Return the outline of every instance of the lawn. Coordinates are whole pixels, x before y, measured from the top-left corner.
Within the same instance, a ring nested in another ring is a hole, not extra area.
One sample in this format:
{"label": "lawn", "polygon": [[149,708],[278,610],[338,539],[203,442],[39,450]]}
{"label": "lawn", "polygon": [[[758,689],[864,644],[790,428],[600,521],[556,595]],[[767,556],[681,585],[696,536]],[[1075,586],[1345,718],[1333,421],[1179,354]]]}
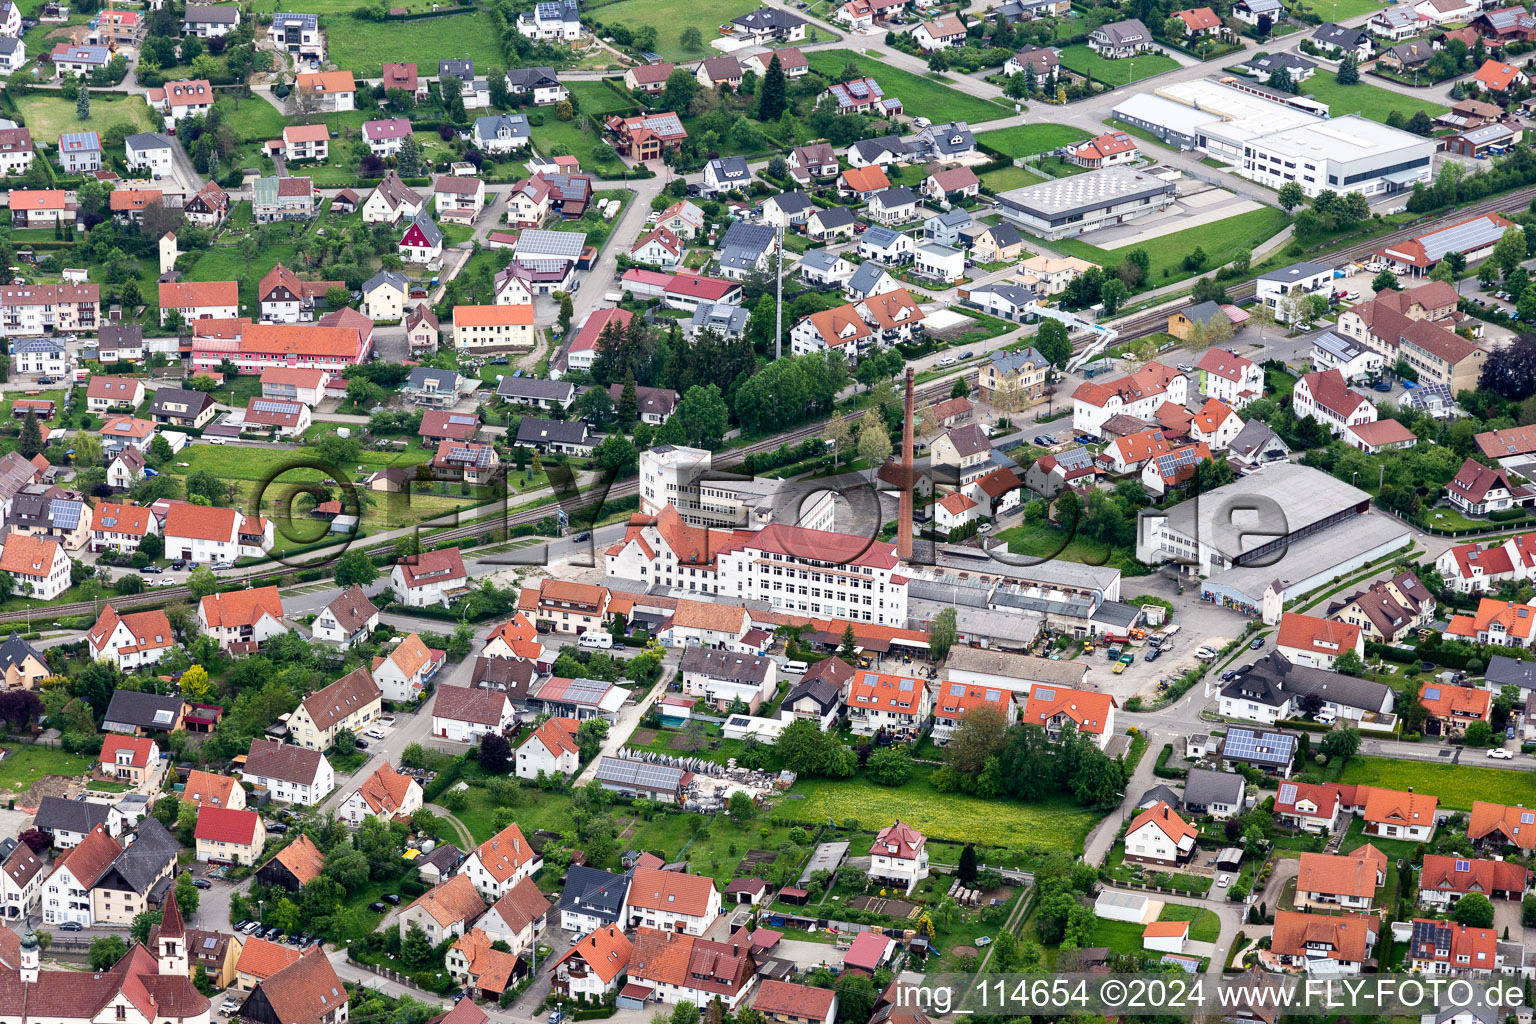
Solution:
{"label": "lawn", "polygon": [[[622,94],[605,81],[570,81],[567,86],[579,111],[587,115],[628,114],[639,112],[639,106],[632,98]],[[546,118],[553,118],[553,110],[546,110]],[[623,87],[620,80],[617,85]]]}
{"label": "lawn", "polygon": [[1311,0],[1306,3],[1291,3],[1287,5],[1292,11],[1301,10],[1308,10],[1328,21],[1337,23],[1341,19],[1351,19],[1384,10],[1385,5],[1377,0]]}
{"label": "lawn", "polygon": [[1080,74],[1090,76],[1093,80],[1116,87],[1131,85],[1131,74],[1137,73],[1136,81],[1143,81],[1155,75],[1177,69],[1180,65],[1172,58],[1162,55],[1144,54],[1131,59],[1106,59],[1093,52],[1085,43],[1061,48],[1060,53],[1060,65]]}
{"label": "lawn", "polygon": [[936,123],[958,120],[980,123],[997,119],[1013,113],[1012,105],[1007,106],[967,94],[958,86],[949,82],[939,82],[884,64],[877,60],[845,49],[814,50],[807,55],[812,69],[834,80],[849,61],[853,61],[863,75],[876,78],[887,96],[899,97],[908,116],[926,116]]}
{"label": "lawn", "polygon": [[996,534],[996,538],[1007,543],[1010,553],[1041,558],[1055,558],[1087,565],[1112,565],[1120,568],[1123,573],[1131,575],[1146,575],[1147,569],[1136,561],[1131,550],[1116,550],[1086,539],[1076,537],[1062,530],[1047,526],[1038,527],[1021,524]]}
{"label": "lawn", "polygon": [[1041,183],[1045,179],[1022,167],[1009,166],[985,172],[980,177],[980,181],[995,192],[999,192]]}
{"label": "lawn", "polygon": [[38,779],[46,775],[79,776],[92,770],[93,762],[91,758],[66,752],[61,749],[28,744],[7,745],[7,755],[0,763],[0,791],[13,795],[25,791]]}
{"label": "lawn", "polygon": [[[692,0],[684,5],[672,0],[621,0],[591,11],[598,22],[607,25],[623,25],[632,31],[645,26],[655,27],[657,34],[655,50],[663,59],[671,61],[696,60],[717,54],[707,46],[709,41],[719,36],[719,26],[759,7],[757,0]],[[696,27],[704,42],[704,48],[697,50],[684,49],[679,38],[688,27]]]}
{"label": "lawn", "polygon": [[978,144],[984,145],[1007,157],[1016,158],[1045,153],[1090,137],[1086,131],[1075,127],[1046,123],[1036,123],[988,131],[975,136]]}
{"label": "lawn", "polygon": [[95,131],[103,134],[118,124],[130,125],[137,131],[149,131],[152,127],[148,107],[142,97],[113,97],[92,95],[90,120],[82,122],[76,116],[76,103],[56,95],[34,93],[16,97],[15,102],[25,124],[31,131],[34,138],[55,142],[60,134],[73,131]]}
{"label": "lawn", "polygon": [[1385,123],[1394,111],[1400,112],[1406,120],[1422,109],[1432,118],[1444,113],[1449,109],[1441,104],[1404,95],[1362,82],[1355,85],[1339,85],[1335,73],[1319,70],[1314,76],[1302,84],[1303,91],[1329,106],[1330,115],[1335,118],[1354,113],[1369,119]]}
{"label": "lawn", "polygon": [[1157,920],[1162,921],[1191,921],[1189,940],[1196,942],[1216,942],[1220,935],[1220,919],[1214,912],[1206,909],[1179,904],[1166,903]]}
{"label": "lawn", "polygon": [[776,815],[813,823],[856,820],[864,827],[878,826],[899,812],[902,819],[932,837],[995,847],[1017,854],[1030,849],[1080,854],[1085,837],[1100,816],[1063,798],[1034,804],[940,793],[919,776],[906,786],[894,790],[874,784],[863,777],[847,780],[803,780],[796,783],[790,795],[805,798],[782,801],[775,809]]}
{"label": "lawn", "polygon": [[1370,784],[1402,791],[1412,788],[1416,793],[1427,793],[1438,798],[1443,809],[1470,810],[1474,799],[1509,805],[1530,805],[1536,802],[1536,779],[1530,772],[1490,768],[1473,765],[1410,761],[1371,757],[1355,757],[1350,759],[1338,781],[1345,784]]}
{"label": "lawn", "polygon": [[450,18],[427,19],[410,22],[375,22],[353,17],[354,4],[344,13],[327,13],[324,27],[329,48],[329,59],[360,78],[379,78],[385,61],[411,59],[421,65],[424,74],[436,74],[438,60],[470,57],[475,61],[477,74],[483,75],[492,68],[504,68],[507,63],[500,49],[499,37],[488,11],[482,9]]}
{"label": "lawn", "polygon": [[531,128],[533,145],[541,155],[551,156],[556,146],[562,146],[572,155],[578,158],[584,172],[593,173],[605,178],[619,178],[625,168],[613,152],[613,148],[603,140],[601,132],[583,131],[587,118],[578,118],[564,122],[557,120],[550,111],[545,116],[545,123]]}
{"label": "lawn", "polygon": [[1151,260],[1149,284],[1156,287],[1194,275],[1182,268],[1182,260],[1196,248],[1201,248],[1207,257],[1201,272],[1209,272],[1231,260],[1240,251],[1250,251],[1283,229],[1290,220],[1286,214],[1270,206],[1226,218],[1217,225],[1200,225],[1113,250],[1105,250],[1074,238],[1053,241],[1046,247],[1058,249],[1062,254],[1081,257],[1111,270],[1119,265],[1133,248],[1145,249]]}
{"label": "lawn", "polygon": [[243,314],[254,315],[259,280],[280,261],[292,268],[296,263],[296,245],[288,243],[277,243],[264,246],[253,261],[247,262],[233,246],[215,246],[204,250],[185,276],[188,281],[242,281],[240,292]]}
{"label": "lawn", "polygon": [[264,99],[254,96],[240,101],[232,98],[219,100],[215,105],[221,112],[226,121],[235,131],[237,140],[242,143],[259,142],[280,137],[287,122],[283,114],[275,107]]}

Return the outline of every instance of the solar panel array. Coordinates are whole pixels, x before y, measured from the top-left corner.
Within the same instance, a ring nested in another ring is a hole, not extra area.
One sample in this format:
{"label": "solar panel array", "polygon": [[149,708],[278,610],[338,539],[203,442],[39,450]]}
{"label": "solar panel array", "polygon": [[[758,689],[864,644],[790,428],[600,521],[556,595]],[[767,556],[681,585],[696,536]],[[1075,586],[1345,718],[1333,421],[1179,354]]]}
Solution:
{"label": "solar panel array", "polygon": [[669,766],[624,760],[618,758],[604,757],[600,760],[596,773],[596,779],[600,782],[608,782],[618,785],[639,787],[658,790],[674,790],[680,787],[683,771]]}
{"label": "solar panel array", "polygon": [[1276,732],[1260,732],[1248,729],[1230,728],[1223,746],[1223,755],[1276,764],[1288,764],[1295,744],[1295,738],[1287,734]]}
{"label": "solar panel array", "polygon": [[252,407],[256,412],[271,413],[286,415],[296,415],[300,407],[298,403],[259,398],[252,401]]}
{"label": "solar panel array", "polygon": [[449,449],[448,455],[450,460],[454,462],[469,468],[487,468],[490,464],[493,453],[489,446],[456,446]]}
{"label": "solar panel array", "polygon": [[1055,698],[1054,690],[1036,686],[1033,691],[1033,695],[1042,701],[1053,701]]}
{"label": "solar panel array", "polygon": [[1441,690],[1437,687],[1426,687],[1424,691],[1424,699],[1432,701],[1439,700],[1441,696]]}
{"label": "solar panel array", "polygon": [[478,421],[477,417],[465,416],[464,415],[450,414],[448,417],[448,422],[453,425],[459,425],[459,426],[476,424]]}
{"label": "solar panel array", "polygon": [[51,517],[55,525],[63,529],[72,530],[78,527],[83,510],[83,505],[80,501],[68,500],[54,500],[51,507]]}
{"label": "solar panel array", "polygon": [[1298,791],[1298,787],[1292,783],[1284,783],[1279,787],[1278,796],[1278,802],[1282,804],[1294,804]]}

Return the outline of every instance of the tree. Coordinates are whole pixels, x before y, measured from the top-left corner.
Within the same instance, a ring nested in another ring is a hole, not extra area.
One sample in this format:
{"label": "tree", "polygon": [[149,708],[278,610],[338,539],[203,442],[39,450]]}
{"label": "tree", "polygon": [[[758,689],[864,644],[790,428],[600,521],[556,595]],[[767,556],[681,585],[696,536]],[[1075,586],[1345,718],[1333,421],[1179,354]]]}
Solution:
{"label": "tree", "polygon": [[401,944],[401,960],[409,966],[420,969],[429,966],[432,960],[433,948],[429,938],[419,924],[413,921],[409,926]]}
{"label": "tree", "polygon": [[200,599],[213,593],[218,589],[219,580],[208,566],[200,566],[190,572],[186,581],[186,585],[193,595]]}
{"label": "tree", "polygon": [[[978,865],[976,852],[973,844],[968,843],[962,848],[957,867],[957,877],[963,886],[974,887],[978,873]],[[966,720],[962,718],[962,724]]]}
{"label": "tree", "polygon": [[351,729],[341,729],[336,732],[333,742],[335,750],[342,755],[352,754],[357,748],[357,736]]}
{"label": "tree", "polygon": [[680,113],[688,111],[700,87],[696,75],[679,67],[671,73],[667,79],[663,92],[660,105],[662,109],[676,111]]}
{"label": "tree", "polygon": [[637,422],[639,418],[637,385],[633,372],[628,372],[625,377],[616,411],[617,418],[620,423],[626,426]]}
{"label": "tree", "polygon": [[79,91],[76,103],[76,114],[77,120],[84,121],[90,120],[91,116],[91,105],[88,90],[82,86]]}
{"label": "tree", "polygon": [[1007,743],[1008,725],[1006,716],[994,706],[984,704],[973,709],[962,717],[952,736],[947,749],[949,765],[962,776],[980,773],[989,758],[997,756]]}
{"label": "tree", "polygon": [[1305,194],[1300,183],[1295,181],[1289,181],[1278,190],[1277,198],[1284,211],[1288,213],[1305,202]]}
{"label": "tree", "polygon": [[182,696],[187,700],[193,703],[207,703],[213,695],[213,689],[206,670],[203,666],[194,664],[183,672],[180,682]]}
{"label": "tree", "polygon": [[1465,730],[1464,737],[1466,744],[1470,746],[1481,747],[1490,745],[1493,738],[1491,726],[1487,722],[1476,721],[1469,724]]}
{"label": "tree", "polygon": [[150,933],[162,921],[162,912],[146,910],[135,916],[130,927],[130,935],[135,942],[147,946]]}
{"label": "tree", "polygon": [[848,971],[839,976],[835,986],[839,1016],[851,1021],[862,1021],[867,1020],[874,1007],[877,994],[873,980],[863,973],[856,971]]}
{"label": "tree", "polygon": [[351,549],[339,559],[334,570],[334,582],[340,587],[364,586],[373,582],[379,577],[378,568],[366,552],[360,549]]}
{"label": "tree", "polygon": [[758,121],[764,123],[777,122],[788,106],[786,79],[776,52],[768,65],[758,98]]}
{"label": "tree", "polygon": [[478,762],[481,769],[488,776],[505,776],[509,773],[508,765],[511,752],[510,744],[506,737],[498,733],[488,733],[481,739]]}
{"label": "tree", "polygon": [[858,455],[867,463],[872,479],[874,474],[892,453],[892,446],[884,418],[875,409],[870,409],[865,415],[860,425],[857,442]]}
{"label": "tree", "polygon": [[609,728],[607,721],[600,718],[594,718],[582,721],[577,730],[576,739],[580,757],[584,761],[588,761],[597,755],[608,732]]}
{"label": "tree", "polygon": [[1364,672],[1365,666],[1358,654],[1352,649],[1348,649],[1338,656],[1335,662],[1334,670],[1342,674],[1352,676],[1359,676]]}
{"label": "tree", "polygon": [[749,819],[755,811],[755,805],[750,795],[743,791],[739,790],[733,792],[727,802],[727,813],[732,820],[739,824]]}
{"label": "tree", "polygon": [[1536,394],[1536,335],[1526,334],[1506,345],[1494,349],[1486,359],[1479,380],[1479,388],[1511,400],[1523,400]]}
{"label": "tree", "polygon": [[680,45],[685,49],[691,51],[696,51],[704,48],[700,30],[695,26],[690,25],[681,32],[679,38]]}
{"label": "tree", "polygon": [[1353,52],[1345,54],[1341,61],[1337,76],[1337,82],[1341,85],[1354,85],[1359,83],[1358,58]]}
{"label": "tree", "polygon": [[1481,928],[1493,928],[1495,911],[1491,901],[1483,893],[1471,892],[1461,896],[1451,912],[1454,920],[1466,926]]}
{"label": "tree", "polygon": [[880,785],[891,787],[898,787],[905,784],[911,777],[911,756],[906,752],[889,746],[876,751],[867,761],[867,772],[871,780]]}
{"label": "tree", "polygon": [[369,883],[371,869],[366,857],[358,849],[342,844],[326,854],[322,871],[324,876],[333,880],[349,893],[359,891]]}
{"label": "tree", "polygon": [[22,425],[16,451],[25,458],[31,459],[42,453],[44,446],[39,424],[34,411],[28,409]]}
{"label": "tree", "polygon": [[105,971],[127,954],[127,946],[123,938],[117,935],[101,935],[92,940],[88,953],[88,958],[93,971]]}
{"label": "tree", "polygon": [[1057,367],[1064,366],[1072,356],[1072,347],[1068,331],[1064,323],[1052,318],[1041,321],[1035,337],[1034,347],[1048,360]]}
{"label": "tree", "polygon": [[857,648],[853,625],[850,621],[845,627],[837,654],[839,658],[851,665],[855,663],[857,656]]}
{"label": "tree", "polygon": [[1100,291],[1100,298],[1106,316],[1113,316],[1129,294],[1129,290],[1125,283],[1117,277],[1111,277],[1104,281]]}
{"label": "tree", "polygon": [[1371,284],[1373,291],[1380,292],[1388,290],[1401,290],[1401,285],[1394,273],[1389,270],[1383,270],[1374,277]]}
{"label": "tree", "polygon": [[1359,752],[1361,741],[1359,730],[1347,727],[1332,730],[1324,736],[1320,744],[1320,751],[1330,759],[1338,758],[1345,761]]}
{"label": "tree", "polygon": [[954,608],[947,608],[940,611],[930,624],[929,635],[930,652],[936,661],[945,658],[958,639],[957,614]]}
{"label": "tree", "polygon": [[1507,276],[1527,258],[1527,245],[1524,231],[1520,227],[1512,226],[1504,231],[1489,257],[1489,261],[1498,267]]}
{"label": "tree", "polygon": [[706,386],[697,384],[689,388],[677,405],[673,415],[679,421],[688,444],[694,447],[713,449],[719,447],[729,427],[730,415],[719,386],[712,383]]}
{"label": "tree", "polygon": [[196,914],[200,904],[201,891],[194,885],[192,874],[184,871],[176,877],[175,894],[178,906],[184,916],[191,916]]}

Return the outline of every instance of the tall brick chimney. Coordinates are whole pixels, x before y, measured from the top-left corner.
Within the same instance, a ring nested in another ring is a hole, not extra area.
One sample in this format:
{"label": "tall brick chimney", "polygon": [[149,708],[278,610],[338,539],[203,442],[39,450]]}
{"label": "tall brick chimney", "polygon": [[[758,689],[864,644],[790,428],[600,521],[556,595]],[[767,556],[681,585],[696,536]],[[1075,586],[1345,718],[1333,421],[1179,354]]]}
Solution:
{"label": "tall brick chimney", "polygon": [[904,415],[901,448],[901,487],[899,502],[897,539],[898,555],[903,560],[909,561],[913,554],[914,487],[915,482],[914,463],[915,379],[914,369],[909,365],[906,370],[905,381]]}

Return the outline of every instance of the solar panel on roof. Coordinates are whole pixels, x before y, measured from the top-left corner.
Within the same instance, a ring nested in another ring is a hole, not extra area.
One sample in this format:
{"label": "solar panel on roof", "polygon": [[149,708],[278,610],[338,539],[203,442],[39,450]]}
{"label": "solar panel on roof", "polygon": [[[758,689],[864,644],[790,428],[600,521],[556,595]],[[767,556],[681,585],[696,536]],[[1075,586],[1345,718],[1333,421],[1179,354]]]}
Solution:
{"label": "solar panel on roof", "polygon": [[1053,690],[1044,688],[1036,687],[1033,692],[1041,701],[1049,701],[1055,699],[1055,695]]}
{"label": "solar panel on roof", "polygon": [[79,524],[82,512],[82,503],[75,501],[56,501],[52,505],[52,516],[56,525],[64,529],[74,530]]}
{"label": "solar panel on roof", "polygon": [[292,415],[298,407],[295,403],[283,402],[267,399],[255,399],[252,405],[253,409],[260,412],[287,414]]}
{"label": "solar panel on roof", "polygon": [[455,425],[469,425],[477,422],[476,418],[467,416],[450,414],[448,417],[448,422]]}
{"label": "solar panel on roof", "polygon": [[1426,687],[1424,693],[1425,698],[1429,700],[1436,700],[1440,699],[1441,693],[1440,689],[1436,687]]}
{"label": "solar panel on roof", "polygon": [[1280,787],[1278,795],[1278,801],[1283,804],[1294,804],[1298,791],[1297,785],[1290,783],[1286,783]]}

